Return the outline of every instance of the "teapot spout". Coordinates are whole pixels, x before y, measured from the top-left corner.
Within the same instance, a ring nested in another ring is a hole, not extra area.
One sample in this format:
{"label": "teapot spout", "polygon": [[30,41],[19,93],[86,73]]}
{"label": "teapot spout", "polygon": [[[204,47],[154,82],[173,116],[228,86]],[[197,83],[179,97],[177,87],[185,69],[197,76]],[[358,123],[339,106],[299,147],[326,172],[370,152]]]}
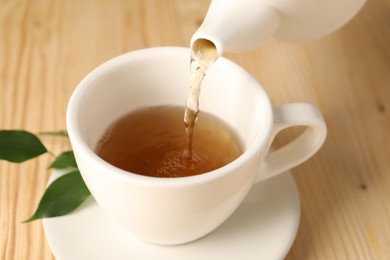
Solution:
{"label": "teapot spout", "polygon": [[279,22],[279,18],[277,12],[271,7],[265,5],[259,1],[251,0],[212,0],[206,16],[203,22],[199,28],[191,38],[191,48],[196,45],[196,42],[200,40],[207,40],[214,44],[219,58],[226,51],[243,51],[253,49],[266,39],[273,35],[278,28]]}

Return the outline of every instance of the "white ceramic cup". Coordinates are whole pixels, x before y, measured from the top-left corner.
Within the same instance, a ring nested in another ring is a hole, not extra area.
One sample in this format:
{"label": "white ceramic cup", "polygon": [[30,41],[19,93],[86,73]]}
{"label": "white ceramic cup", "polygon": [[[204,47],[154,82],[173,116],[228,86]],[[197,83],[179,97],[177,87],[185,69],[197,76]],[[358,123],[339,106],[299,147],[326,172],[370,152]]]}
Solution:
{"label": "white ceramic cup", "polygon": [[[208,234],[225,221],[235,210],[255,183],[279,174],[303,162],[313,155],[322,145],[326,136],[326,126],[320,112],[312,105],[301,103],[272,107],[266,93],[258,82],[242,68],[225,58],[221,58],[211,66],[204,80],[200,102],[200,109],[216,115],[236,130],[244,145],[244,153],[236,160],[214,171],[194,176],[177,178],[160,178],[143,176],[124,171],[102,160],[94,151],[99,140],[110,124],[125,114],[139,108],[161,105],[177,105],[184,106],[186,100],[189,78],[190,49],[174,47],[161,47],[135,51],[119,56],[103,64],[91,72],[79,83],[70,100],[67,112],[67,128],[74,153],[83,178],[99,206],[125,228],[139,238],[153,243],[171,245],[189,242]],[[278,132],[289,126],[307,126],[307,130],[300,136],[285,146],[274,151],[269,151],[270,145]]]}

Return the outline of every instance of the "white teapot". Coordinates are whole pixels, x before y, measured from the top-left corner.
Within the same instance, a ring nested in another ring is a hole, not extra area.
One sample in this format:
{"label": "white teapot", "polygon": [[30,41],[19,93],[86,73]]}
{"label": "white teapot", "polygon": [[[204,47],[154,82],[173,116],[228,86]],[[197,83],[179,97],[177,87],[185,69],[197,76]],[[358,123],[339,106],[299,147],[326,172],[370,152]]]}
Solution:
{"label": "white teapot", "polygon": [[212,0],[206,16],[200,28],[196,31],[191,40],[191,47],[198,40],[206,40],[210,42],[215,46],[218,56],[220,56],[226,51],[241,51],[253,49],[266,39],[272,37],[277,40],[287,42],[300,42],[315,39],[335,31],[351,19],[359,10],[365,2],[365,0]]}

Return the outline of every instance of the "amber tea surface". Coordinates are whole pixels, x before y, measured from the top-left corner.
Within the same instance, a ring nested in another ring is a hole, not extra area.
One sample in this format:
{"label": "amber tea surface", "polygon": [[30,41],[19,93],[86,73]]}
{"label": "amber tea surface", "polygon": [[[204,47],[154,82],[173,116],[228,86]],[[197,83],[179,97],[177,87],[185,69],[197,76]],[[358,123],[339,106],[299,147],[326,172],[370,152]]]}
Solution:
{"label": "amber tea surface", "polygon": [[224,166],[239,157],[243,151],[240,139],[231,127],[213,115],[203,112],[199,115],[192,138],[192,155],[190,160],[183,156],[186,144],[186,133],[183,121],[183,115],[184,107],[166,106],[158,106],[137,110],[124,116],[110,126],[98,144],[96,151],[99,156],[111,164],[127,171],[138,174],[156,177],[181,177],[195,175],[208,172]]}

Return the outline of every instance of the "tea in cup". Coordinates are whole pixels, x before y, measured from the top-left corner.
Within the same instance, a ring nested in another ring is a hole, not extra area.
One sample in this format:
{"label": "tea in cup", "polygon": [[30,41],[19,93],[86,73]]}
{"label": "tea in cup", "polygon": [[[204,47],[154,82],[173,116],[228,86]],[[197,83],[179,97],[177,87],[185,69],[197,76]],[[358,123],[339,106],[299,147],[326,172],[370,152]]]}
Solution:
{"label": "tea in cup", "polygon": [[[173,176],[159,176],[137,168],[128,168],[116,162],[124,155],[124,162],[133,160],[133,164],[145,159],[153,152],[157,152],[157,156],[164,156],[159,152],[163,141],[174,139],[173,128],[177,128],[183,118],[177,110],[182,110],[187,96],[187,88],[190,74],[189,67],[190,49],[177,47],[159,47],[129,52],[106,62],[92,71],[79,83],[70,100],[67,112],[67,130],[80,172],[97,203],[112,219],[138,238],[153,243],[171,245],[186,243],[205,236],[223,223],[237,208],[253,185],[283,172],[307,160],[322,146],[326,136],[326,125],[319,110],[310,104],[296,103],[272,107],[268,97],[261,85],[245,70],[228,59],[220,58],[210,67],[203,82],[200,104],[199,124],[195,125],[194,138],[198,134],[212,136],[193,143],[193,157],[211,154],[209,162],[213,163],[233,150],[237,149],[230,158],[215,166],[199,170],[195,173],[180,175],[182,165],[175,169]],[[270,147],[277,133],[291,126],[307,126],[306,131],[288,144],[272,151]],[[166,135],[157,137],[157,145],[152,144],[149,151],[144,152],[147,132],[143,121],[157,120],[152,125],[161,125]],[[103,153],[111,137],[116,137],[116,144]],[[164,171],[169,174],[176,159],[165,165]],[[130,133],[133,138],[130,143],[129,131],[139,131],[138,135]],[[184,141],[180,141],[177,149],[180,153]],[[130,120],[130,127],[125,127],[131,116],[137,117]],[[120,126],[121,120],[125,120],[124,126]],[[223,144],[221,149],[215,142]],[[145,114],[148,109],[151,115]],[[136,156],[133,152],[141,154]]]}

